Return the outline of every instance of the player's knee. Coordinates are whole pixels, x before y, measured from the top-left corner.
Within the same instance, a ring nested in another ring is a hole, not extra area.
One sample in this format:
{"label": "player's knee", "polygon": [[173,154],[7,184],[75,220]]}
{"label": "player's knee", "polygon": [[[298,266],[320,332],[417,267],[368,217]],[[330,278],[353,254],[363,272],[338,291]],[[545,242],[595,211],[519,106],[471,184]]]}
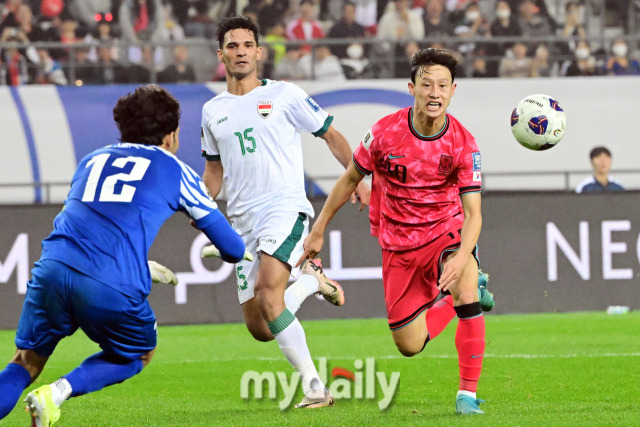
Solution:
{"label": "player's knee", "polygon": [[403,356],[408,357],[412,357],[420,353],[422,349],[422,347],[416,347],[403,345],[399,345],[397,342],[396,345],[399,351]]}
{"label": "player's knee", "polygon": [[154,347],[154,349],[142,356],[141,357],[142,362],[143,364],[143,368],[147,366],[149,364],[153,357],[156,349]]}
{"label": "player's knee", "polygon": [[283,295],[266,288],[259,290],[256,287],[256,298],[260,311],[265,319],[277,317],[285,308],[284,298]]}
{"label": "player's knee", "polygon": [[461,305],[470,304],[474,302],[478,301],[478,292],[477,287],[470,289],[465,289],[461,290],[454,296],[454,300],[456,303],[456,305]]}
{"label": "player's knee", "polygon": [[257,282],[254,289],[255,295],[256,300],[261,310],[264,311],[264,308],[273,305],[276,299],[274,293],[270,287],[266,285],[261,285]]}
{"label": "player's knee", "polygon": [[398,350],[403,356],[408,357],[412,357],[420,353],[424,347],[424,343],[418,343],[406,340],[400,340],[396,339],[394,341]]}

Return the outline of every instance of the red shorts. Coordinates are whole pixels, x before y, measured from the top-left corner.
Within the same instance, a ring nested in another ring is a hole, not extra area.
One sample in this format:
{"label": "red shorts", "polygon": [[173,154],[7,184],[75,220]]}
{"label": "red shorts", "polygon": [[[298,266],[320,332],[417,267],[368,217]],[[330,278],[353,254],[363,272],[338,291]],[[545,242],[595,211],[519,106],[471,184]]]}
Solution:
{"label": "red shorts", "polygon": [[[462,226],[462,216],[452,218],[449,231],[426,245],[418,248],[405,251],[394,251],[382,250],[383,268],[383,282],[389,327],[393,330],[402,328],[412,321],[435,302],[440,292],[437,288],[443,262],[447,255],[460,248],[460,234]],[[475,248],[473,254],[477,261]]]}

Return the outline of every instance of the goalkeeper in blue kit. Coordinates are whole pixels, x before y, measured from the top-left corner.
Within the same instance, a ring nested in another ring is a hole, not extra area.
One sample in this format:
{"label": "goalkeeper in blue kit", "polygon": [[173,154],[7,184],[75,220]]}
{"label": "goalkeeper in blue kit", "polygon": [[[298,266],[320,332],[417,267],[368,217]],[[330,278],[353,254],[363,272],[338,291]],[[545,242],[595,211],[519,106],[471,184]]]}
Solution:
{"label": "goalkeeper in blue kit", "polygon": [[245,245],[209,196],[199,176],[188,166],[174,156],[179,146],[180,105],[172,95],[157,85],[145,85],[120,98],[112,112],[123,142],[98,149],[82,159],[73,177],[70,191],[62,211],[54,220],[54,231],[42,242],[42,256],[33,268],[16,334],[16,354],[0,375],[0,419],[4,418],[15,406],[21,394],[40,374],[59,341],[81,328],[89,338],[100,345],[102,351],[89,357],[79,366],[55,382],[30,392],[25,400],[35,426],[48,426],[59,420],[61,403],[68,398],[86,394],[123,381],[137,374],[150,362],[156,347],[156,317],[147,300],[153,281],[177,283],[171,271],[147,259],[149,249],[163,223],[176,211],[184,211],[218,249],[223,260],[233,263],[240,261],[245,253]]}

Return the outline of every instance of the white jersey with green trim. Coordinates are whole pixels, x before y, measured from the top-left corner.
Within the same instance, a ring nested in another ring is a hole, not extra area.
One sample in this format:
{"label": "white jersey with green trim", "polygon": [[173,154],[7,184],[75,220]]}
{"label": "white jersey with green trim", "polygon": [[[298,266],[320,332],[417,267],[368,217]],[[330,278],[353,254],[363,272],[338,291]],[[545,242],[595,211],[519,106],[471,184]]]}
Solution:
{"label": "white jersey with green trim", "polygon": [[205,104],[202,111],[202,155],[209,161],[221,160],[223,168],[223,183],[226,189],[228,201],[227,213],[235,227],[241,230],[251,226],[262,214],[276,210],[298,211],[313,217],[313,209],[306,197],[301,140],[301,131],[306,131],[320,137],[329,127],[333,118],[320,108],[311,97],[295,84],[264,79],[262,85],[239,97],[225,91],[216,96]]}

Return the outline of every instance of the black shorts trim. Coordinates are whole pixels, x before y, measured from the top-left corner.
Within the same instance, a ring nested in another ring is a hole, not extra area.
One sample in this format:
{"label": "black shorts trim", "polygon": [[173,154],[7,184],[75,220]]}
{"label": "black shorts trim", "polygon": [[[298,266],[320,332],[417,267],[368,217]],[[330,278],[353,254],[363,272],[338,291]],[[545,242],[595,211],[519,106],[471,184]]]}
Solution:
{"label": "black shorts trim", "polygon": [[423,305],[419,308],[413,313],[411,315],[400,321],[388,324],[391,331],[400,329],[410,323],[414,320],[424,311],[433,306],[434,303],[438,300],[438,296],[431,301]]}
{"label": "black shorts trim", "polygon": [[[444,249],[440,255],[440,259],[438,265],[438,279],[439,279],[442,273],[442,269],[441,269],[443,261],[444,261],[445,254],[449,253],[454,252],[460,248],[460,243],[459,243],[448,246]],[[476,245],[471,253],[474,258],[479,266],[480,264],[477,254],[478,246]]]}
{"label": "black shorts trim", "polygon": [[[442,273],[442,266],[445,256],[445,254],[449,253],[454,252],[460,248],[460,242],[449,246],[444,249],[440,255],[440,258],[438,264],[438,281]],[[480,263],[477,254],[478,246],[476,245],[471,253],[479,267]],[[441,295],[448,295],[451,293],[448,291],[441,291]]]}

